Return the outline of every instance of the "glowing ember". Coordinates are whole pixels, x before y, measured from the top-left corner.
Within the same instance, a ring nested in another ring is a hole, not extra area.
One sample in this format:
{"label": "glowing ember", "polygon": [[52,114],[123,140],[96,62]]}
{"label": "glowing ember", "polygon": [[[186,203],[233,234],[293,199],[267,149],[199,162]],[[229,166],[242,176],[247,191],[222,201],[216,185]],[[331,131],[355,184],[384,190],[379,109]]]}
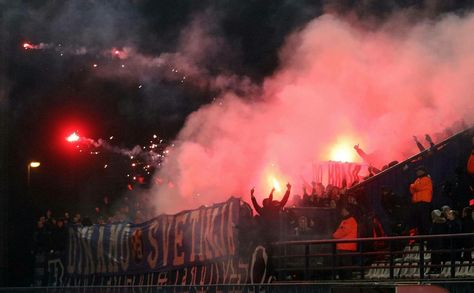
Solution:
{"label": "glowing ember", "polygon": [[80,137],[78,136],[76,132],[74,132],[65,139],[69,142],[75,142],[79,141]]}

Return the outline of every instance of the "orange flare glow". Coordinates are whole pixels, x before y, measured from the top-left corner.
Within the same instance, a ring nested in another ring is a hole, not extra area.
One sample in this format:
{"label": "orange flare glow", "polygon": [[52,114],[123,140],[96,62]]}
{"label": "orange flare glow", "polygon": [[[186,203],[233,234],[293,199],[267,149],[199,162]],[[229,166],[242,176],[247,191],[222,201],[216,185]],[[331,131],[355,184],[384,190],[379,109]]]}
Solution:
{"label": "orange flare glow", "polygon": [[331,161],[344,162],[353,162],[355,159],[355,153],[350,144],[348,144],[338,143],[332,147],[330,155],[330,159]]}

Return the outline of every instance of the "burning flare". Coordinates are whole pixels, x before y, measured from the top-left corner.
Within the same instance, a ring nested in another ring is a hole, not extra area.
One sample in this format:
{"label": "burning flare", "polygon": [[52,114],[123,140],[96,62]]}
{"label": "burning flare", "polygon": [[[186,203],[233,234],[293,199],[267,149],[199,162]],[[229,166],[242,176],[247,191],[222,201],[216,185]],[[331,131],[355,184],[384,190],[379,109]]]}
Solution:
{"label": "burning flare", "polygon": [[355,162],[356,160],[356,153],[353,148],[353,143],[350,142],[350,139],[344,137],[340,137],[332,147],[330,148],[329,153],[329,160],[331,161],[342,162]]}
{"label": "burning flare", "polygon": [[74,132],[67,137],[66,138],[67,141],[73,143],[71,142],[76,142],[81,138],[76,134],[78,133]]}
{"label": "burning flare", "polygon": [[34,46],[32,44],[28,43],[24,43],[23,46],[24,49],[26,50],[30,49],[34,49]]}
{"label": "burning flare", "polygon": [[270,175],[269,180],[271,183],[272,188],[274,188],[276,192],[281,192],[281,186],[279,182],[275,177],[271,176]]}

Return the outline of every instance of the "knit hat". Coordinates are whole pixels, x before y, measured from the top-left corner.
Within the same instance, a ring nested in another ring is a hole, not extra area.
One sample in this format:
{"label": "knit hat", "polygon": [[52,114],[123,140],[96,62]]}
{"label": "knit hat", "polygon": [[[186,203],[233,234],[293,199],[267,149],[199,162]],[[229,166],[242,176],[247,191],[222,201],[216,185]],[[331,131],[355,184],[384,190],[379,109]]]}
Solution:
{"label": "knit hat", "polygon": [[440,215],[442,215],[442,212],[440,210],[436,209],[431,212],[431,216],[433,223],[445,223],[446,221],[446,219]]}
{"label": "knit hat", "polygon": [[434,210],[433,210],[431,214],[433,215],[431,216],[434,216],[441,217],[442,213],[440,210],[436,209]]}

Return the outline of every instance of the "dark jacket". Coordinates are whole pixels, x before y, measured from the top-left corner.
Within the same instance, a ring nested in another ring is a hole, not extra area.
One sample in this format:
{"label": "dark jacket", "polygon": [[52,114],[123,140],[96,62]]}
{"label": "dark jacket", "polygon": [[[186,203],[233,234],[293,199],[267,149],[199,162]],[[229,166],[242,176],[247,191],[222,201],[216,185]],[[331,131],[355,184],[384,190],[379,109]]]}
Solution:
{"label": "dark jacket", "polygon": [[[462,226],[461,221],[457,218],[455,219],[450,221],[449,219],[446,223],[447,227],[447,233],[450,234],[455,234],[462,233]],[[463,239],[458,237],[459,238],[450,238],[445,240],[445,248],[451,248],[451,242],[452,244],[452,248],[457,249],[459,249],[463,247]],[[456,259],[459,259],[460,257],[461,252],[456,252],[455,255]]]}
{"label": "dark jacket", "polygon": [[63,227],[57,227],[53,230],[51,238],[52,238],[52,249],[55,251],[61,252],[65,250],[68,234],[67,229],[64,225]]}
{"label": "dark jacket", "polygon": [[252,202],[253,205],[258,214],[261,216],[264,221],[277,221],[279,212],[281,211],[286,204],[289,198],[290,192],[290,190],[287,190],[281,201],[276,201],[272,200],[272,197],[269,197],[269,199],[268,204],[264,206],[260,206],[254,197],[251,198]]}
{"label": "dark jacket", "polygon": [[[447,234],[448,228],[446,223],[433,223],[430,230],[430,235],[434,235]],[[428,242],[428,248],[434,250],[436,250],[443,249],[445,244],[444,239],[440,238],[436,239],[430,239]]]}

